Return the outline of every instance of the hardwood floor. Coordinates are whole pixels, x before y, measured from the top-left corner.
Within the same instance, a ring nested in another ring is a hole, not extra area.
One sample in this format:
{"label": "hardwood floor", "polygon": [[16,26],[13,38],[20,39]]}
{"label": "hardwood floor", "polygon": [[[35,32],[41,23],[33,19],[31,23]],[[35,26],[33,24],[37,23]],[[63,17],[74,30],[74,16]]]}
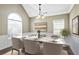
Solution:
{"label": "hardwood floor", "polygon": [[[11,50],[3,54],[4,55],[18,55],[18,52],[14,50],[13,53],[14,54],[11,54],[12,51]],[[20,53],[20,55],[25,55],[22,53]]]}
{"label": "hardwood floor", "polygon": [[1,50],[0,51],[0,55],[2,55],[6,53],[11,50],[12,47],[8,47],[8,48]]}
{"label": "hardwood floor", "polygon": [[[12,51],[11,50],[3,54],[4,55],[18,55],[18,52],[15,50],[14,49],[13,54],[11,54]],[[62,51],[66,53],[62,55],[68,55],[66,51]],[[20,53],[20,55],[25,55],[23,53]],[[28,54],[27,54],[26,55],[30,55]]]}
{"label": "hardwood floor", "polygon": [[67,51],[68,55],[74,55],[74,54],[69,46],[63,48]]}
{"label": "hardwood floor", "polygon": [[[8,48],[1,50],[0,51],[0,55],[18,55],[18,52],[15,50],[14,49],[13,54],[11,54],[12,50],[10,49],[13,47],[8,47]],[[65,49],[68,51],[62,51],[66,53],[63,55],[73,55],[73,54],[70,48],[69,47]],[[20,55],[25,55],[22,53],[20,53]],[[26,55],[28,55],[27,53]]]}

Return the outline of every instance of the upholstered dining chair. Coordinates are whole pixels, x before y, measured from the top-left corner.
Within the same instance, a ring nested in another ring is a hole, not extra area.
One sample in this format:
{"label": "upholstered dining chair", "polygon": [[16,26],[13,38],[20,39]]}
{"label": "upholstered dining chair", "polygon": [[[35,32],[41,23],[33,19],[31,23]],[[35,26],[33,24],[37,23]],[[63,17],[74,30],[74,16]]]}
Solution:
{"label": "upholstered dining chair", "polygon": [[32,40],[26,39],[24,39],[23,42],[24,42],[25,54],[36,55],[41,54],[40,46],[39,46],[38,42]]}
{"label": "upholstered dining chair", "polygon": [[12,53],[10,54],[13,54],[13,50],[16,50],[18,53],[19,55],[23,47],[23,44],[21,40],[19,39],[21,38],[18,38],[12,37]]}
{"label": "upholstered dining chair", "polygon": [[50,43],[44,42],[43,45],[42,51],[44,55],[65,55],[67,53],[64,52],[63,45],[59,44]]}

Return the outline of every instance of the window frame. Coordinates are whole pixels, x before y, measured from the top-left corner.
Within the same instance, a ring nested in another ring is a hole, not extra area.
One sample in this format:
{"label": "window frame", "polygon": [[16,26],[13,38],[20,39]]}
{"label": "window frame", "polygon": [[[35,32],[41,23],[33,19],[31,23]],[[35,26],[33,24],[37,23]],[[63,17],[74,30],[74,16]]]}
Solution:
{"label": "window frame", "polygon": [[[16,34],[9,35],[9,20],[11,20],[13,22],[17,21],[16,22],[21,22],[21,35],[22,33],[22,20],[21,16],[19,14],[15,13],[18,17],[20,17],[19,19],[21,20],[13,19],[9,19],[9,16],[13,14],[14,13],[10,13],[8,16],[8,36],[10,37],[15,35]],[[18,23],[18,24],[19,24],[20,23]]]}
{"label": "window frame", "polygon": [[[62,29],[66,28],[65,27],[65,19],[54,19],[52,23],[53,23],[53,30],[53,34],[56,34],[57,36],[57,33],[55,33],[56,28],[54,28],[55,27],[57,26],[54,26],[54,21],[55,21],[59,20],[57,21],[61,20],[59,21],[63,20],[64,24],[63,22],[64,26],[63,24],[64,27]],[[60,35],[59,33],[58,36],[59,35]]]}

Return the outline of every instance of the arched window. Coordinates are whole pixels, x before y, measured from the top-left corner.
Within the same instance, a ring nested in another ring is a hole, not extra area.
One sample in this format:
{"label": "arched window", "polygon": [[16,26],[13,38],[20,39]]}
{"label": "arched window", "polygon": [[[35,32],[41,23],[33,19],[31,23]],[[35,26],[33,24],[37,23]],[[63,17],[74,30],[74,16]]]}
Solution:
{"label": "arched window", "polygon": [[10,15],[9,13],[8,20],[8,34],[10,37],[18,35],[22,35],[22,19],[19,15],[15,13],[11,13]]}

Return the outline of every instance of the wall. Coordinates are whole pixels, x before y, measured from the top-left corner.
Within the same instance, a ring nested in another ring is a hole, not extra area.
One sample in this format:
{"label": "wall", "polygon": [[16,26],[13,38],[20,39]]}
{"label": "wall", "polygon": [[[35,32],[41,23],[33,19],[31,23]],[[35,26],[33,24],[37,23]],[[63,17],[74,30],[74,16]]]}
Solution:
{"label": "wall", "polygon": [[12,43],[11,39],[8,39],[8,35],[0,35],[0,50],[7,48],[12,46]]}
{"label": "wall", "polygon": [[70,28],[69,26],[71,33],[71,35],[68,40],[67,38],[66,41],[70,46],[74,54],[78,54],[79,56],[79,45],[78,47],[79,43],[79,35],[72,34],[72,20],[75,16],[79,15],[79,4],[75,4],[71,11],[69,15],[70,24]]}
{"label": "wall", "polygon": [[63,15],[59,15],[46,17],[46,19],[42,20],[38,20],[34,18],[30,18],[30,24],[31,28],[30,26],[30,31],[33,31],[33,25],[32,27],[33,23],[33,22],[40,21],[46,21],[47,23],[47,32],[53,32],[53,22],[52,24],[53,20],[60,19],[64,19],[65,21],[65,28],[69,30],[69,26],[68,28],[69,24],[69,15],[67,14],[61,14]]}
{"label": "wall", "polygon": [[23,33],[26,32],[30,31],[29,30],[29,18],[27,14],[23,8],[20,4],[16,5],[18,4],[0,4],[0,35],[6,35],[7,33],[7,25],[8,21],[7,23],[8,17],[8,15],[11,13],[15,13],[19,14],[22,18],[23,24],[22,22],[23,27],[22,25],[23,29]]}
{"label": "wall", "polygon": [[75,4],[69,15],[70,19],[70,30],[72,33],[72,19],[78,15],[79,15],[79,4]]}

